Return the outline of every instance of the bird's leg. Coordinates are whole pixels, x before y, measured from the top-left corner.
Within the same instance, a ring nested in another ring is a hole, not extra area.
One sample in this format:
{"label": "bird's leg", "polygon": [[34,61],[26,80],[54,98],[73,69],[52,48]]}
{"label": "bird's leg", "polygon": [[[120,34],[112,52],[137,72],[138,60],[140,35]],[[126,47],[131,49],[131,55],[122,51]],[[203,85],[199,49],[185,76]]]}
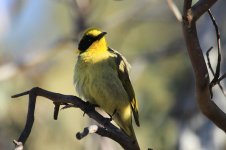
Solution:
{"label": "bird's leg", "polygon": [[115,109],[112,114],[113,115],[109,114],[108,115],[110,116],[109,120],[112,121],[113,120],[113,116],[116,114],[117,110],[118,109]]}
{"label": "bird's leg", "polygon": [[113,115],[106,113],[111,117],[109,118],[102,118],[101,121],[102,122],[104,123],[102,124],[104,127],[109,125],[109,124],[113,119],[112,120],[113,117],[116,113],[116,111],[117,113],[116,108],[113,113],[111,114]]}
{"label": "bird's leg", "polygon": [[109,118],[104,118],[103,120],[104,124],[107,124],[113,120],[113,116],[116,114],[117,110],[116,108],[112,114],[107,114],[111,117]]}

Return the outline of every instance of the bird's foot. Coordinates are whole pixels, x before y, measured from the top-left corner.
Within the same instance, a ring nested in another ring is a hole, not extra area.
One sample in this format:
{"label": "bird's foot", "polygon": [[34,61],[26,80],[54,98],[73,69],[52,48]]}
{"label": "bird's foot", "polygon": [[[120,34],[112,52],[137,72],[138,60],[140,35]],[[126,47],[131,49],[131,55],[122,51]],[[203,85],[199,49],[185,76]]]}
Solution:
{"label": "bird's foot", "polygon": [[116,108],[112,114],[107,114],[111,117],[107,119],[109,119],[111,122],[113,120],[113,116],[116,114],[117,110]]}
{"label": "bird's foot", "polygon": [[102,121],[104,126],[108,125],[113,119],[113,117],[116,113],[117,111],[116,108],[112,114],[107,114],[111,117],[109,118],[104,118]]}

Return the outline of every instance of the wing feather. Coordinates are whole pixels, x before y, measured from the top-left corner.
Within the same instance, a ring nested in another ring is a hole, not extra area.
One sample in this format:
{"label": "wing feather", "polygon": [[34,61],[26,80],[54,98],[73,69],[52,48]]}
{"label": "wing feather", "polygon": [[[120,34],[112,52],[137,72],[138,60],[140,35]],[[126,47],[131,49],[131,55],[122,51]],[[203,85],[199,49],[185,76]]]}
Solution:
{"label": "wing feather", "polygon": [[130,104],[131,106],[135,121],[138,127],[139,126],[140,126],[139,120],[138,107],[137,100],[136,100],[134,91],[129,77],[128,71],[130,68],[130,66],[126,59],[118,52],[110,48],[109,47],[109,51],[115,55],[115,61],[117,65],[117,69],[119,78],[121,81],[124,88],[128,95]]}

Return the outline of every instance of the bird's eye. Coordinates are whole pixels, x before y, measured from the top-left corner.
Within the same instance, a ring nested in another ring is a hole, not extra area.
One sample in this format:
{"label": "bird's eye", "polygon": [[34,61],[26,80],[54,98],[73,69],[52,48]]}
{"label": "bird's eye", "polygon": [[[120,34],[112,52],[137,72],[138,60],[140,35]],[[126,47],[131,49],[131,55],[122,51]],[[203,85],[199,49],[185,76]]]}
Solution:
{"label": "bird's eye", "polygon": [[85,35],[81,40],[78,46],[79,51],[80,50],[84,50],[83,51],[87,49],[87,47],[88,49],[90,45],[95,41],[95,37],[91,35]]}
{"label": "bird's eye", "polygon": [[90,42],[94,41],[92,36],[88,35],[86,38],[87,41]]}

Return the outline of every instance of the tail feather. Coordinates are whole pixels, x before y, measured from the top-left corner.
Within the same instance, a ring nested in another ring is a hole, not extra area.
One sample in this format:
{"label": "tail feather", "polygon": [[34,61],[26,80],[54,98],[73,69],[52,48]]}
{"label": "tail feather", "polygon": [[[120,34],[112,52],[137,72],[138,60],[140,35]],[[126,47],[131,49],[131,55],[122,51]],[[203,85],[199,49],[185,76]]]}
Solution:
{"label": "tail feather", "polygon": [[138,127],[140,127],[139,118],[138,110],[136,109],[132,109],[135,122]]}
{"label": "tail feather", "polygon": [[121,117],[117,112],[113,117],[113,118],[116,123],[122,130],[123,131],[129,136],[134,139],[134,144],[136,144],[139,148],[139,146],[134,130],[132,124],[132,116],[128,119],[130,120],[124,121],[123,121]]}
{"label": "tail feather", "polygon": [[[132,136],[134,140],[134,144],[135,144],[139,147],[139,145],[134,131],[132,124],[131,123],[130,129],[132,132]],[[140,149],[141,148],[139,148],[139,149]]]}

